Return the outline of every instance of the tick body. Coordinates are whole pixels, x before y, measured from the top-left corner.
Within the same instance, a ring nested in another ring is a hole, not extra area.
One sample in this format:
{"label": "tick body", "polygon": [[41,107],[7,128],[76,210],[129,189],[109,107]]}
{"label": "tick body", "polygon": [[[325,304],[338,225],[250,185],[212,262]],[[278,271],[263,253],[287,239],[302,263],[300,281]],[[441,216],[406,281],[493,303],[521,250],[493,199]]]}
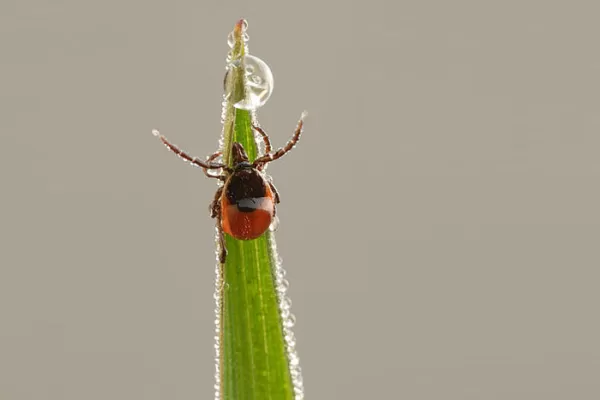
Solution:
{"label": "tick body", "polygon": [[[261,135],[265,145],[265,152],[251,163],[243,146],[236,142],[232,144],[231,156],[233,168],[214,161],[223,154],[218,151],[203,161],[189,155],[171,143],[157,131],[152,131],[170,150],[186,161],[203,169],[206,176],[221,180],[224,184],[219,187],[210,206],[210,215],[217,220],[217,226],[220,248],[220,262],[225,263],[227,252],[224,237],[225,233],[239,240],[250,240],[258,238],[268,230],[276,214],[276,206],[280,201],[279,195],[274,185],[264,173],[264,168],[268,163],[278,159],[291,150],[298,141],[303,127],[303,114],[292,137],[284,147],[272,152],[269,137],[263,129],[256,125],[252,127]],[[216,174],[210,171],[218,171]]]}
{"label": "tick body", "polygon": [[269,228],[275,213],[275,205],[273,193],[268,182],[260,172],[248,165],[233,172],[226,182],[221,200],[222,227],[224,232],[238,239],[245,240],[255,239],[260,236]]}

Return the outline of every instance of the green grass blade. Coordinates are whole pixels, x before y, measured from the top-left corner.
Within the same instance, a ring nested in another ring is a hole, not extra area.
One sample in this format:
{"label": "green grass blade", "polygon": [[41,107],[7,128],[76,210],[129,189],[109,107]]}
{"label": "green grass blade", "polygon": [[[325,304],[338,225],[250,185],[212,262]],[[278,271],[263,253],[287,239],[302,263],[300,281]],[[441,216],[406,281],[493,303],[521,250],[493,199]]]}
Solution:
{"label": "green grass blade", "polygon": [[[291,331],[292,318],[289,312],[289,299],[284,295],[286,286],[276,252],[274,233],[268,230],[264,235],[254,240],[242,241],[225,234],[225,240],[228,253],[226,263],[217,265],[217,290],[215,296],[217,304],[217,373],[216,400],[303,400],[302,377],[294,347],[295,340]],[[245,147],[251,162],[255,159],[259,151],[251,125],[256,118],[256,113],[238,109],[232,106],[244,95],[245,88],[243,55],[248,51],[243,36],[246,22],[239,21],[233,33],[234,43],[228,57],[230,69],[226,81],[226,94],[223,106],[223,136],[221,141],[224,161],[231,166],[231,147],[233,142],[239,142]]]}

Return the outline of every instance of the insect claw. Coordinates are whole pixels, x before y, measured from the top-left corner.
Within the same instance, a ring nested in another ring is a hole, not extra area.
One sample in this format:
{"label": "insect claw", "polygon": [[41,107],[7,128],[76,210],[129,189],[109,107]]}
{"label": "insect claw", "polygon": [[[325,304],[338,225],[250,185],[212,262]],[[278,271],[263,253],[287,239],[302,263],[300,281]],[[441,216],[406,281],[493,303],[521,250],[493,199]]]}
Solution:
{"label": "insect claw", "polygon": [[227,254],[227,250],[224,248],[221,249],[221,250],[219,259],[220,263],[225,263]]}

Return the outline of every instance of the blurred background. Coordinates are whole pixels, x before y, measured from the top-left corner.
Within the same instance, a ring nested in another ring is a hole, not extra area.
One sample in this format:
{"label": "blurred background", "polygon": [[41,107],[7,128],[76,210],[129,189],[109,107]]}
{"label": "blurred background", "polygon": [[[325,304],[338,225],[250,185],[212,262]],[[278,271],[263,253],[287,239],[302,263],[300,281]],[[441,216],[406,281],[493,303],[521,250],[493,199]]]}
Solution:
{"label": "blurred background", "polygon": [[275,92],[257,116],[277,147],[288,140],[303,109],[310,113],[298,148],[268,169],[282,196],[277,242],[289,279],[307,399],[600,399],[600,336],[599,305],[600,173],[600,69],[598,3],[590,1],[418,1],[323,2],[147,1],[3,0],[0,4],[0,206],[0,397],[7,400],[60,399],[207,399],[213,396],[213,340],[214,222],[207,213],[216,185],[199,171],[174,158],[150,133],[155,127],[192,154],[203,157],[215,151],[220,133],[221,96],[228,34],[239,17],[249,20],[250,52],[268,62],[274,74]]}

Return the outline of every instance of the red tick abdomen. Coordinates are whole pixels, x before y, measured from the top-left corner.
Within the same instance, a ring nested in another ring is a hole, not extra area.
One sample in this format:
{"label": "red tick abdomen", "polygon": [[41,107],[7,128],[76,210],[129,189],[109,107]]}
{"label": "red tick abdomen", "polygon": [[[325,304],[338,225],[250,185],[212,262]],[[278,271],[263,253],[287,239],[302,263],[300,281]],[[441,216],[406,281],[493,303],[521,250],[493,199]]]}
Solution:
{"label": "red tick abdomen", "polygon": [[223,231],[238,239],[247,240],[258,238],[270,227],[272,217],[270,212],[259,210],[249,213],[237,211],[237,206],[231,206],[224,210]]}
{"label": "red tick abdomen", "polygon": [[224,196],[222,203],[222,225],[224,232],[238,239],[245,240],[255,239],[262,235],[270,226],[272,219],[274,207],[273,201],[271,197],[256,198],[249,200],[257,203],[257,208],[249,212],[245,211],[241,211],[237,204],[230,204]]}

